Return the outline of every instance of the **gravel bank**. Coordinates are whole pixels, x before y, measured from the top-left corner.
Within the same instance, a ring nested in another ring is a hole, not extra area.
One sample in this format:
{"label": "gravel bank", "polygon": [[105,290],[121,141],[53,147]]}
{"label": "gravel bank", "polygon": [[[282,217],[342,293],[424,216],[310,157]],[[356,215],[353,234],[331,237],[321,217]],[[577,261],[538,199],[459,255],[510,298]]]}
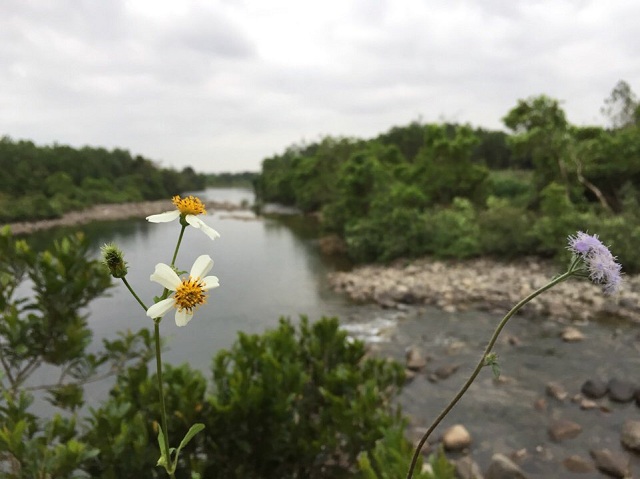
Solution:
{"label": "gravel bank", "polygon": [[[551,263],[531,258],[515,262],[503,263],[487,259],[478,259],[466,261],[440,261],[428,258],[411,261],[399,261],[387,266],[373,265],[359,267],[349,272],[338,272],[330,275],[330,284],[335,291],[346,294],[352,299],[359,302],[374,302],[384,307],[392,308],[407,304],[421,304],[434,305],[448,312],[464,311],[470,309],[504,313],[523,298],[548,282],[560,269]],[[604,297],[599,287],[586,280],[573,279],[556,286],[530,302],[521,310],[525,314],[575,320],[587,320],[614,316],[629,319],[640,323],[640,275],[624,276],[624,285],[621,293],[613,297]]]}

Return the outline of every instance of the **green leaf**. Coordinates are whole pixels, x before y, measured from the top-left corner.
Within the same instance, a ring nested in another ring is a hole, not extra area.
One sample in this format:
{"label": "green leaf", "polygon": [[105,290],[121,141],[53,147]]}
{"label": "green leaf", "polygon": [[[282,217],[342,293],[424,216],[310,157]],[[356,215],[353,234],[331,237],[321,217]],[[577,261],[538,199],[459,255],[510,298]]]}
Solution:
{"label": "green leaf", "polygon": [[162,429],[160,425],[158,425],[158,442],[161,453],[161,455],[157,462],[156,466],[161,466],[167,469],[168,465],[168,458],[169,453],[166,449],[164,435]]}
{"label": "green leaf", "polygon": [[200,423],[198,423],[191,426],[191,427],[181,442],[178,448],[178,454],[181,449],[187,445],[194,436],[205,428],[204,424]]}

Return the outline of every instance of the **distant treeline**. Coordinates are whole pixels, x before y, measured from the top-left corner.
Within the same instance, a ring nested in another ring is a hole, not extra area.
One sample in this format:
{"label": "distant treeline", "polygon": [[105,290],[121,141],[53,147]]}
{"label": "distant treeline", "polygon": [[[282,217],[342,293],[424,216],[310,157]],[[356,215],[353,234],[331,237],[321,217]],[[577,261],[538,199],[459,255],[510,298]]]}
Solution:
{"label": "distant treeline", "polygon": [[263,160],[261,175],[256,182],[256,192],[260,202],[276,202],[296,206],[306,212],[320,212],[325,232],[336,234],[343,239],[349,255],[356,261],[382,261],[428,254],[448,258],[463,258],[481,255],[494,255],[507,258],[526,255],[566,257],[566,235],[582,230],[598,234],[613,249],[627,271],[640,271],[640,105],[627,83],[620,81],[606,101],[603,110],[610,120],[609,128],[576,126],[569,123],[558,101],[543,95],[520,101],[502,120],[511,133],[473,128],[467,125],[414,123],[394,128],[372,139],[338,138],[328,137],[312,144],[290,146],[284,153]]}
{"label": "distant treeline", "polygon": [[228,172],[212,174],[206,174],[206,185],[212,187],[239,187],[253,188],[255,180],[259,176],[259,172],[252,172],[246,171],[244,172],[230,173]]}
{"label": "distant treeline", "polygon": [[148,159],[138,156],[132,156],[127,150],[84,147],[78,149],[63,145],[39,146],[30,141],[15,141],[5,135],[0,141],[0,222],[6,222],[57,217],[70,210],[81,209],[93,204],[131,202],[147,200],[166,199],[189,190],[196,190],[205,188],[206,177],[189,167],[179,171],[167,168],[161,168]]}

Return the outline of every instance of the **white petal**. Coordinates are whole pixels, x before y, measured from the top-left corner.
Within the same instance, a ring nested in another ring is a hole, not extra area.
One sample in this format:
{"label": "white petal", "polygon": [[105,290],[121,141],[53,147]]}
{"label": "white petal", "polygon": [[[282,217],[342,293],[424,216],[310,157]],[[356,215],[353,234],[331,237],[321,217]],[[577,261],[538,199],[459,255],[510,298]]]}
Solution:
{"label": "white petal", "polygon": [[189,312],[188,310],[184,309],[182,311],[178,310],[176,310],[175,319],[176,325],[180,327],[186,326],[189,321],[193,318],[193,311]]}
{"label": "white petal", "polygon": [[207,276],[201,280],[201,282],[205,291],[211,289],[218,287],[219,287],[219,279],[215,276]]}
{"label": "white petal", "polygon": [[158,263],[155,268],[154,273],[150,276],[150,280],[158,283],[169,290],[176,291],[178,287],[182,282],[178,276],[173,269],[169,266],[163,263]]}
{"label": "white petal", "polygon": [[174,305],[174,298],[170,297],[152,305],[147,311],[146,315],[152,318],[156,318],[164,316]]}
{"label": "white petal", "polygon": [[213,240],[220,237],[220,235],[217,231],[210,227],[203,221],[195,215],[186,215],[186,221],[192,226],[204,232],[209,238]]}
{"label": "white petal", "polygon": [[173,210],[166,212],[162,213],[148,216],[146,220],[153,223],[160,223],[169,222],[174,220],[180,217],[180,210]]}
{"label": "white petal", "polygon": [[195,261],[191,269],[190,274],[191,278],[203,278],[212,268],[214,263],[209,255],[200,255]]}

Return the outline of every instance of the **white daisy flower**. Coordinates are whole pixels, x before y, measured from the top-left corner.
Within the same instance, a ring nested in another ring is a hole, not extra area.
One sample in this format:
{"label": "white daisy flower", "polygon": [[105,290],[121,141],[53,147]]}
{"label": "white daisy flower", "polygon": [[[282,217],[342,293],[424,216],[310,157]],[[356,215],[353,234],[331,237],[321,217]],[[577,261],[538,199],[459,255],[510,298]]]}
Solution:
{"label": "white daisy flower", "polygon": [[177,326],[184,326],[192,319],[195,309],[200,305],[205,303],[207,298],[205,292],[219,286],[219,279],[215,276],[204,276],[213,268],[213,261],[209,255],[201,255],[195,261],[187,279],[181,279],[171,267],[163,263],[156,264],[154,273],[150,276],[150,280],[158,283],[174,293],[171,297],[160,301],[151,306],[147,311],[147,316],[154,318],[162,317],[172,308],[176,308],[175,321]]}
{"label": "white daisy flower", "polygon": [[177,209],[175,210],[153,215],[146,217],[147,221],[154,223],[162,223],[172,221],[182,217],[190,225],[204,232],[207,236],[213,240],[221,236],[217,231],[210,227],[195,215],[206,214],[205,206],[199,198],[192,196],[181,198],[178,194],[171,199]]}

